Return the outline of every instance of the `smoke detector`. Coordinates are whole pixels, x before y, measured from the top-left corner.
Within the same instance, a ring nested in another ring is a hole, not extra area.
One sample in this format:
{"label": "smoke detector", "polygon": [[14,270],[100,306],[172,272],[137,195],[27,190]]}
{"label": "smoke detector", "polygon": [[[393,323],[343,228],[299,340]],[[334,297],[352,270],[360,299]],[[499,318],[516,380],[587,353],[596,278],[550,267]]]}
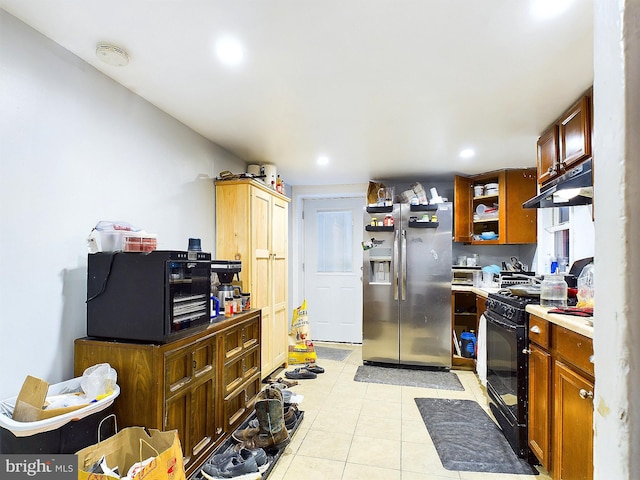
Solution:
{"label": "smoke detector", "polygon": [[126,66],[129,62],[129,55],[124,49],[115,45],[108,43],[98,43],[96,46],[96,56],[103,62],[113,66]]}

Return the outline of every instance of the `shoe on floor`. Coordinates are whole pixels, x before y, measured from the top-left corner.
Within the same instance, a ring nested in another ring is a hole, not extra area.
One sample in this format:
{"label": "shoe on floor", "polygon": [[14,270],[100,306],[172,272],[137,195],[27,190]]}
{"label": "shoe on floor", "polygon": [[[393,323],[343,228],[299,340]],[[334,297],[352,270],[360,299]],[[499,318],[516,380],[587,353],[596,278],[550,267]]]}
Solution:
{"label": "shoe on floor", "polygon": [[[205,463],[214,465],[219,468],[230,462],[233,457],[241,456],[244,461],[253,456],[260,472],[261,473],[265,472],[269,466],[268,456],[262,448],[252,449],[245,448],[242,444],[232,444],[222,453],[214,455]],[[257,420],[255,420],[255,427],[257,427]],[[249,426],[252,427],[251,422],[249,422]]]}
{"label": "shoe on floor", "polygon": [[292,371],[286,371],[285,376],[290,379],[313,379],[317,378],[317,374],[307,369],[307,368],[300,367],[295,369]]}
{"label": "shoe on floor", "polygon": [[325,372],[324,368],[319,366],[314,363],[315,364],[309,364],[305,365],[305,368],[310,371],[317,374],[320,374]]}
{"label": "shoe on floor", "polygon": [[244,454],[238,453],[229,457],[223,462],[221,458],[217,459],[222,462],[218,464],[211,462],[205,463],[201,470],[202,475],[209,480],[230,479],[230,478],[242,480],[257,480],[262,478],[255,457],[250,453],[245,452]]}
{"label": "shoe on floor", "polygon": [[298,418],[298,407],[294,404],[289,405],[291,406],[285,407],[284,411],[284,415],[285,425],[288,430],[292,430],[295,426],[297,422]]}

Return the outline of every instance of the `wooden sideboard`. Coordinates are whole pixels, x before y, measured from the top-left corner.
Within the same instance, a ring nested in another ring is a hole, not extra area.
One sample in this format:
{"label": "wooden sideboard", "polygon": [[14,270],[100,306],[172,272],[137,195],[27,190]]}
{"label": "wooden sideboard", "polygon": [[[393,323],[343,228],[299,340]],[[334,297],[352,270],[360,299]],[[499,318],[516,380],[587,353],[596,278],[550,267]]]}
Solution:
{"label": "wooden sideboard", "polygon": [[143,343],[112,341],[93,338],[80,338],[75,341],[74,362],[75,376],[81,376],[85,369],[98,363],[109,363],[117,372],[121,393],[113,404],[119,428],[130,426],[141,426],[163,430],[177,429],[182,447],[187,477],[191,476],[246,418],[252,411],[255,398],[261,387],[260,346],[261,311],[257,309],[241,313],[199,331],[190,336],[163,345]]}

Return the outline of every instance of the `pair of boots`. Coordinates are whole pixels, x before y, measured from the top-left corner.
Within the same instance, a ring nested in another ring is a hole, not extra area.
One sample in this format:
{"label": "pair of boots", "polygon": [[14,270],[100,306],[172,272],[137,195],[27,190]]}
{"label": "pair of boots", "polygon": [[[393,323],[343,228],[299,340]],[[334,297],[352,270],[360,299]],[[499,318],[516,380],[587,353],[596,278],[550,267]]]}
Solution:
{"label": "pair of boots", "polygon": [[258,393],[256,398],[255,407],[258,426],[235,431],[231,436],[236,440],[242,443],[245,448],[250,449],[254,449],[261,448],[267,450],[278,450],[285,447],[290,441],[289,434],[285,424],[283,395],[280,389],[270,386]]}

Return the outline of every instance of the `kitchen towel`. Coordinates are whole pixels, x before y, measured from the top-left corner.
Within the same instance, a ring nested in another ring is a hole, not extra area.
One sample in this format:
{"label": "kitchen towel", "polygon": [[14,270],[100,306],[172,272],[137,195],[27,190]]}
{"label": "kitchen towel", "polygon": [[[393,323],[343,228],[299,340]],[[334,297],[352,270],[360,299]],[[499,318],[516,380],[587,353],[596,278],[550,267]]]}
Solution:
{"label": "kitchen towel", "polygon": [[421,398],[416,398],[415,401],[444,468],[454,471],[466,471],[526,475],[537,475],[537,471],[523,459],[516,456],[500,429],[478,403],[472,400]]}

